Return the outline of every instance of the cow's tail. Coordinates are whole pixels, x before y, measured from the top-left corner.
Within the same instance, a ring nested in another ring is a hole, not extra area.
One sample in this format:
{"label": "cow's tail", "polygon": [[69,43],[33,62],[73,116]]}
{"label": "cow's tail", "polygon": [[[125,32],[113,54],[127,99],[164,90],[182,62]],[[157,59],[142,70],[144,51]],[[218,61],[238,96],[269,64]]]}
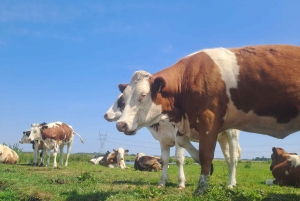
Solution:
{"label": "cow's tail", "polygon": [[73,131],[73,133],[77,135],[77,137],[78,135],[80,139],[83,144],[84,142],[82,138],[79,134]]}

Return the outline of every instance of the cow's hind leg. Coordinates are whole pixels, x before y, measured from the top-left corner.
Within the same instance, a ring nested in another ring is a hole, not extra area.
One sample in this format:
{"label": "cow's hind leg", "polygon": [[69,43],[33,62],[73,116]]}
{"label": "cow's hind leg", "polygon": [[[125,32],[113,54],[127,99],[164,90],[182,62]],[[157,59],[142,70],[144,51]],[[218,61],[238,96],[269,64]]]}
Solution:
{"label": "cow's hind leg", "polygon": [[185,158],[184,155],[184,148],[179,146],[177,142],[177,138],[175,136],[175,157],[176,163],[178,167],[178,189],[182,189],[185,188],[185,183],[186,181],[183,166]]}
{"label": "cow's hind leg", "polygon": [[62,144],[61,143],[59,147],[60,151],[60,165],[63,165],[64,155],[63,151],[64,145]]}
{"label": "cow's hind leg", "polygon": [[164,187],[168,179],[168,168],[170,152],[170,148],[171,147],[165,146],[161,144],[161,152],[162,168],[162,173],[160,181],[158,183],[158,187]]}
{"label": "cow's hind leg", "polygon": [[68,143],[67,146],[67,150],[66,159],[65,166],[68,166],[68,161],[70,154],[70,152],[72,145],[73,142],[72,141]]}

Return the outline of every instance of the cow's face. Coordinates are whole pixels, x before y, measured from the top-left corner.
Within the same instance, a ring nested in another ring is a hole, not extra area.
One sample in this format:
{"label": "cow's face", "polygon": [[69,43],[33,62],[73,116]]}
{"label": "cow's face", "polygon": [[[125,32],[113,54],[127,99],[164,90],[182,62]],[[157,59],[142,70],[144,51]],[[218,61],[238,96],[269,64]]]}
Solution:
{"label": "cow's face", "polygon": [[41,130],[41,128],[42,126],[38,124],[32,124],[31,126],[29,138],[30,141],[42,139]]}
{"label": "cow's face", "polygon": [[117,163],[121,168],[125,168],[126,167],[125,164],[124,159],[124,155],[128,153],[129,151],[130,150],[125,150],[121,147],[117,149],[118,150],[113,149],[114,152],[117,157]]}
{"label": "cow's face", "polygon": [[[121,132],[123,132],[128,135],[135,135],[136,131],[143,127],[152,125],[158,122],[160,118],[161,112],[162,112],[161,105],[155,105],[151,98],[150,83],[149,81],[151,74],[144,71],[136,71],[132,77],[129,85],[127,85],[124,91],[120,90],[123,92],[123,96],[125,103],[125,107],[123,112],[119,120],[117,120],[117,129]],[[119,85],[119,87],[124,89],[123,85]]]}
{"label": "cow's face", "polygon": [[277,165],[284,162],[286,160],[290,158],[290,154],[285,151],[284,149],[277,147],[273,147],[272,150],[273,153],[271,154],[272,164],[271,163],[270,170],[271,170]]}
{"label": "cow's face", "polygon": [[19,142],[20,144],[27,143],[25,144],[30,143],[29,137],[30,133],[30,131],[28,130],[26,131],[25,132],[24,130],[23,135],[20,141]]}
{"label": "cow's face", "polygon": [[111,122],[113,121],[117,121],[120,117],[121,116],[125,106],[125,103],[122,92],[118,97],[116,101],[114,103],[105,114],[104,117],[106,120]]}

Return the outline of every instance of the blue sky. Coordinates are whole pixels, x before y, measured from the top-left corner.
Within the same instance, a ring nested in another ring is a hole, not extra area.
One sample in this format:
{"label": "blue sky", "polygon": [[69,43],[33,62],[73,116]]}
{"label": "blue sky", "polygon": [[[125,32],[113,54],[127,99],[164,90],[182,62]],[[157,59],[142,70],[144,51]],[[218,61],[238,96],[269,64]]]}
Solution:
{"label": "blue sky", "polygon": [[[260,44],[287,44],[300,45],[300,1],[285,1],[180,1],[19,1],[1,0],[0,6],[0,143],[12,144],[18,143],[23,131],[30,128],[31,123],[35,123],[61,121],[71,125],[86,141],[82,144],[76,135],[71,152],[100,152],[99,132],[107,135],[104,145],[104,151],[120,147],[127,148],[132,155],[138,152],[155,155],[160,155],[160,146],[147,129],[142,129],[134,136],[127,136],[117,131],[115,124],[104,120],[103,115],[115,100],[119,93],[117,86],[121,83],[128,83],[135,70],[144,70],[154,73],[173,64],[186,55],[205,48],[224,47],[235,47]],[[243,152],[241,158],[270,157],[272,146],[279,146],[290,152],[300,152],[299,133],[291,135],[282,140],[266,136],[241,132],[239,142]],[[214,157],[223,157],[218,144]],[[31,145],[19,145],[25,151],[31,151]],[[173,147],[170,155],[174,155]]]}

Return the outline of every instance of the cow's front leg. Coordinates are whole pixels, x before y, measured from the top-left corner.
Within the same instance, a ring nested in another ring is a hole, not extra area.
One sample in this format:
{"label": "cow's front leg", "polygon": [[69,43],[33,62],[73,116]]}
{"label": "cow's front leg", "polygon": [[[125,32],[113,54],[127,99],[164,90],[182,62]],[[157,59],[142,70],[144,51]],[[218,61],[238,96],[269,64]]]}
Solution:
{"label": "cow's front leg", "polygon": [[162,145],[163,144],[159,144],[161,145],[161,152],[162,168],[162,173],[160,181],[158,183],[158,187],[164,187],[168,179],[168,169],[169,161],[170,151],[170,147]]}
{"label": "cow's front leg", "polygon": [[176,137],[175,140],[175,157],[176,163],[178,167],[178,189],[182,189],[185,188],[185,183],[186,181],[184,172],[183,165],[185,159],[184,154],[184,148],[180,147],[176,141]]}
{"label": "cow's front leg", "polygon": [[60,165],[63,165],[64,154],[63,151],[64,145],[61,144],[59,147],[60,151]]}
{"label": "cow's front leg", "polygon": [[56,144],[55,143],[53,152],[53,156],[54,160],[53,158],[54,162],[53,167],[56,168],[57,168],[57,157],[58,145]]}

